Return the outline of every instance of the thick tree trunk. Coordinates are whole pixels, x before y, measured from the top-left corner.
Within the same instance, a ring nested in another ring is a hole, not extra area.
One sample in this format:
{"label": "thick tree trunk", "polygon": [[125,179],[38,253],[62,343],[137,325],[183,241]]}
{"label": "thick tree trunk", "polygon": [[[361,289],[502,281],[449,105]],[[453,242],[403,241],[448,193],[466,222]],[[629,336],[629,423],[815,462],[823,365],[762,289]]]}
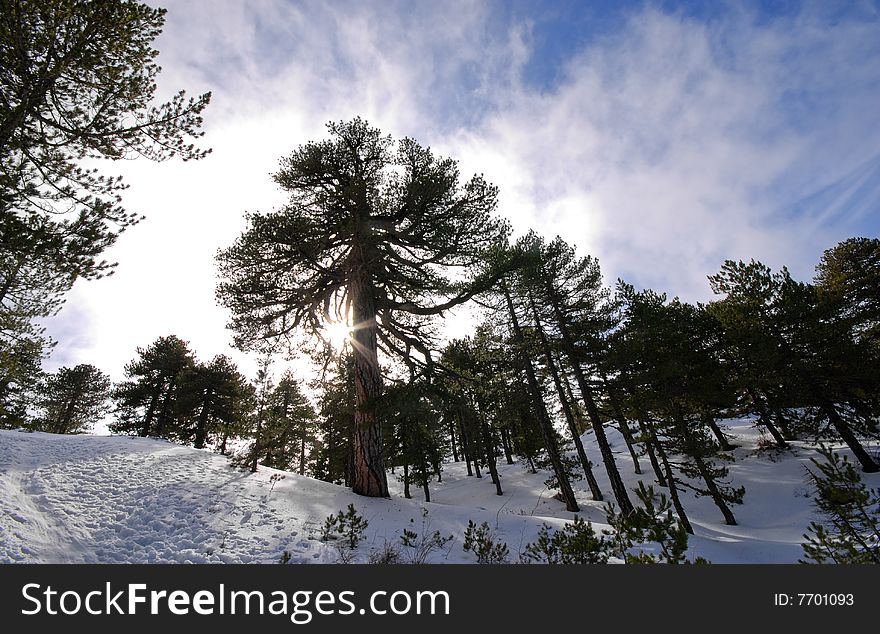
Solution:
{"label": "thick tree trunk", "polygon": [[305,430],[303,430],[303,435],[300,440],[300,448],[299,465],[298,474],[303,476],[305,471],[305,435]]}
{"label": "thick tree trunk", "polygon": [[539,314],[531,292],[529,298],[532,310],[535,327],[545,360],[555,387],[572,438],[593,499],[597,501],[604,500],[592,469],[592,464],[587,456],[579,433],[576,424],[569,401],[566,397],[559,372],[554,361],[551,349],[542,326]]}
{"label": "thick tree trunk", "polygon": [[353,344],[355,397],[354,454],[353,458],[352,491],[358,494],[371,497],[389,497],[384,461],[382,427],[377,415],[377,401],[383,389],[377,354],[376,314],[372,288],[360,280],[355,280],[350,287],[353,311]]}
{"label": "thick tree trunk", "polygon": [[506,285],[502,284],[502,288],[507,304],[516,340],[520,345],[518,346],[520,358],[526,373],[529,390],[536,413],[547,453],[555,472],[562,497],[568,511],[575,512],[579,510],[570,482],[564,469],[557,445],[551,421],[546,409],[531,361],[522,349],[523,336],[512,300]]}

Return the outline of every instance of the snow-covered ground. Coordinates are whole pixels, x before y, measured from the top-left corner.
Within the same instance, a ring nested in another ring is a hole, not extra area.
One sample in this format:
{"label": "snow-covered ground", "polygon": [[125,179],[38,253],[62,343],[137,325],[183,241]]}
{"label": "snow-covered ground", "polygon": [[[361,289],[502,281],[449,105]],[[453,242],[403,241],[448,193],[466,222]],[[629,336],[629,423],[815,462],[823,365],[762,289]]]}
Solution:
{"label": "snow-covered ground", "polygon": [[[413,500],[405,500],[398,479],[389,473],[392,499],[370,499],[357,496],[344,487],[262,467],[255,475],[234,469],[223,456],[154,439],[81,435],[69,436],[0,430],[0,562],[61,562],[110,563],[181,562],[274,563],[288,550],[292,563],[333,563],[339,558],[336,548],[319,540],[324,518],[352,503],[369,522],[359,560],[388,541],[397,543],[404,528],[422,531],[422,509],[427,509],[428,530],[456,536],[443,550],[432,554],[435,563],[472,563],[473,557],[462,550],[462,536],[468,520],[488,522],[498,536],[509,545],[512,560],[536,535],[543,522],[558,527],[573,517],[543,484],[546,474],[531,475],[519,464],[498,463],[505,494],[498,497],[487,473],[483,479],[467,477],[463,463],[445,464],[442,483],[431,483],[432,504],[421,502],[421,489],[413,487]],[[802,536],[814,514],[803,469],[815,451],[802,445],[780,455],[757,450],[759,432],[745,421],[727,421],[738,445],[729,473],[733,484],[746,486],[745,504],[733,507],[739,526],[726,526],[711,499],[684,494],[684,503],[696,533],[691,539],[691,556],[700,555],[716,563],[795,563],[801,555]],[[603,503],[591,501],[584,481],[574,483],[583,517],[604,528]],[[638,480],[622,440],[610,430],[623,476],[633,488]],[[591,435],[584,436],[602,490],[611,493]],[[645,482],[651,483],[649,462],[641,459]],[[865,476],[868,486],[880,486],[880,475]]]}

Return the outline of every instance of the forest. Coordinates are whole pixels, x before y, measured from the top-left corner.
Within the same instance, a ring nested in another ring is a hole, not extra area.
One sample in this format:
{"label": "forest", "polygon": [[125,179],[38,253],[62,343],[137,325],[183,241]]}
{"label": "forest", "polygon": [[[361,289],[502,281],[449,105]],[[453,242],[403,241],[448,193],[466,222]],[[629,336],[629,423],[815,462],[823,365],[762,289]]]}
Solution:
{"label": "forest", "polygon": [[[597,260],[569,241],[531,231],[515,235],[498,202],[499,190],[481,176],[463,177],[454,158],[441,157],[412,138],[394,139],[361,118],[330,122],[325,138],[304,142],[283,158],[272,178],[288,199],[279,210],[247,212],[247,230],[217,253],[217,299],[228,312],[234,347],[261,359],[259,374],[247,378],[225,354],[204,360],[174,333],[141,345],[115,384],[105,370],[86,363],[46,373],[41,366],[53,348],[39,321],[58,312],[76,279],[96,280],[114,270],[101,254],[140,219],[121,206],[122,181],[81,166],[86,157],[201,160],[210,152],[195,146],[210,93],[190,99],[182,92],[158,107],[152,103],[157,67],[152,42],[161,30],[165,11],[132,2],[77,3],[77,21],[60,9],[67,4],[1,1],[2,125],[0,132],[0,429],[25,429],[62,434],[84,433],[105,418],[113,434],[161,438],[227,455],[235,466],[254,472],[262,465],[336,483],[366,497],[388,498],[388,477],[401,480],[405,497],[421,496],[427,503],[448,462],[464,462],[468,474],[504,496],[498,461],[549,474],[547,484],[566,511],[579,511],[571,482],[585,480],[593,500],[609,502],[611,517],[635,517],[658,500],[654,487],[627,491],[620,470],[632,471],[653,482],[677,528],[693,534],[681,493],[686,490],[711,499],[725,524],[736,525],[736,508],[749,493],[728,475],[734,446],[723,420],[753,418],[768,452],[785,453],[793,442],[846,446],[863,474],[880,471],[880,238],[854,237],[827,248],[808,282],[755,261],[726,261],[706,281],[715,298],[705,303],[682,302],[671,289],[641,289],[623,279],[608,285]],[[828,451],[813,473],[818,505],[826,504],[838,532],[812,528],[813,560],[880,561],[876,492],[866,492],[853,465]],[[450,339],[444,335],[444,317],[467,309],[474,323],[469,335]],[[317,377],[309,381],[278,363],[294,354],[309,354]],[[626,460],[612,452],[608,428],[625,439]],[[867,509],[871,536],[851,518]],[[590,456],[581,439],[589,431],[599,454]],[[601,470],[611,487],[601,489],[595,474]]]}

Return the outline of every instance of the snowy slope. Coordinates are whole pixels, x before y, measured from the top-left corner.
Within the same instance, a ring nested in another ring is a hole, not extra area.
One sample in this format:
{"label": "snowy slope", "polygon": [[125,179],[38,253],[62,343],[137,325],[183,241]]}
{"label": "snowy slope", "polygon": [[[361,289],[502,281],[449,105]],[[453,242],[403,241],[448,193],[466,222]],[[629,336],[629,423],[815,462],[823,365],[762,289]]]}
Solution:
{"label": "snowy slope", "polygon": [[[352,503],[370,523],[359,558],[388,541],[398,542],[403,528],[422,529],[422,507],[427,509],[431,529],[457,538],[431,560],[454,563],[474,561],[460,546],[467,520],[487,521],[510,548],[513,560],[545,522],[557,527],[572,517],[542,484],[547,474],[530,475],[520,464],[498,464],[506,495],[498,497],[489,479],[467,478],[463,463],[445,465],[442,483],[432,483],[432,504],[420,502],[421,490],[413,487],[414,500],[403,500],[399,481],[389,474],[392,499],[366,499],[342,487],[287,473],[282,480],[271,480],[276,471],[261,467],[256,475],[233,469],[223,456],[152,439],[122,437],[72,436],[0,430],[0,562],[182,562],[273,563],[287,550],[293,562],[329,563],[337,560],[337,550],[318,539],[324,518]],[[813,451],[801,446],[776,458],[756,449],[759,433],[747,423],[730,421],[739,447],[730,473],[734,484],[746,486],[745,505],[733,507],[740,526],[726,526],[709,498],[683,500],[697,534],[691,541],[692,551],[715,562],[795,562],[800,557],[802,536],[813,514],[803,471]],[[605,519],[603,503],[590,500],[584,481],[574,483],[584,517],[601,526]],[[638,480],[622,441],[609,429],[624,478],[634,487]],[[602,491],[611,491],[590,434],[584,436]],[[649,462],[642,458],[643,477],[650,484]],[[880,477],[874,474],[865,478],[869,486],[880,486]]]}

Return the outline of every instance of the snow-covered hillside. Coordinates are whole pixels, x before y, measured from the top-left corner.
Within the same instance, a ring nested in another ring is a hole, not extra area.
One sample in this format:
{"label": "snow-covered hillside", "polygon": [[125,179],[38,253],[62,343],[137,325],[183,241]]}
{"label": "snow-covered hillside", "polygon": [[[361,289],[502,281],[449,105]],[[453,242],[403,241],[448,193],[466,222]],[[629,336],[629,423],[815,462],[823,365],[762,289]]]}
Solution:
{"label": "snow-covered hillside", "polygon": [[[542,484],[546,474],[531,475],[519,464],[498,463],[505,494],[499,497],[487,476],[480,480],[466,475],[463,463],[445,465],[442,483],[432,483],[432,504],[420,502],[421,489],[413,488],[414,500],[404,499],[395,476],[389,475],[393,499],[369,499],[354,495],[346,488],[287,473],[279,481],[276,470],[261,468],[256,475],[233,469],[223,456],[154,439],[0,431],[0,562],[237,562],[277,562],[284,551],[289,551],[292,563],[329,563],[337,560],[337,550],[319,540],[323,519],[352,503],[369,522],[360,560],[387,541],[397,542],[404,528],[422,529],[422,508],[426,508],[430,529],[456,538],[432,558],[435,563],[473,562],[473,558],[462,550],[462,535],[469,519],[488,523],[509,546],[513,560],[544,523],[558,526],[573,518]],[[795,562],[801,555],[801,538],[813,514],[803,468],[815,452],[802,446],[780,455],[757,451],[758,432],[746,422],[729,421],[739,445],[729,472],[733,483],[746,486],[745,504],[733,508],[740,526],[726,526],[710,499],[683,498],[697,535],[691,539],[692,555],[701,555],[713,562]],[[584,517],[603,527],[603,503],[591,501],[583,481],[575,484]],[[627,454],[620,453],[618,465],[631,486],[638,484]],[[600,463],[594,468],[604,491],[611,492]],[[586,434],[587,451],[597,463],[600,457]],[[865,477],[869,486],[880,486],[880,475]],[[643,458],[643,470],[648,473],[651,465]],[[626,450],[620,440],[615,449]]]}

